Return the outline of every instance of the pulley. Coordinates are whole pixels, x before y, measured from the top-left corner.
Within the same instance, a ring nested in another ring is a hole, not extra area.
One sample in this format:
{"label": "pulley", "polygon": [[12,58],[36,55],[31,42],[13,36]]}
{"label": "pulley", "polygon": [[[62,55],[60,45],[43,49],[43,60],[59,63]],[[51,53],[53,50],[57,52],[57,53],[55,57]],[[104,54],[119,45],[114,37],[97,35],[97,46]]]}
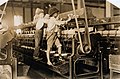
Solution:
{"label": "pulley", "polygon": [[72,2],[73,11],[75,16],[75,20],[78,31],[76,32],[78,32],[78,36],[80,45],[79,46],[82,53],[90,53],[91,49],[91,45],[89,32],[88,27],[87,17],[85,5],[85,1],[83,0],[82,0],[83,4],[84,11],[85,23],[85,32],[84,36],[85,40],[84,43],[84,47],[83,45],[82,36],[81,38],[79,27],[76,13],[75,9],[74,0],[71,0]]}

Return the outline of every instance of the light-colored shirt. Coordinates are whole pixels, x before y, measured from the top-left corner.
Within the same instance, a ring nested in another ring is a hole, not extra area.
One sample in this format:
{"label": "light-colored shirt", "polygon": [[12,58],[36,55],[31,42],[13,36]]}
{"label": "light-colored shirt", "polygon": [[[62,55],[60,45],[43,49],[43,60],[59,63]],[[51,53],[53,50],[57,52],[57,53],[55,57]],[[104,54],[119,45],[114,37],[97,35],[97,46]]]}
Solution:
{"label": "light-colored shirt", "polygon": [[47,23],[48,27],[47,25],[47,31],[49,32],[55,28],[57,24],[58,25],[65,24],[66,21],[62,21],[55,19],[57,18],[51,17],[50,17],[49,21]]}
{"label": "light-colored shirt", "polygon": [[40,14],[36,14],[34,17],[33,22],[36,23],[37,23],[40,18],[43,18],[43,16],[41,12]]}
{"label": "light-colored shirt", "polygon": [[44,18],[39,18],[38,22],[36,24],[36,30],[39,30],[43,27],[44,23]]}
{"label": "light-colored shirt", "polygon": [[47,24],[49,20],[49,15],[47,14],[43,17],[45,18],[39,18],[36,24],[36,29],[38,30],[42,28],[45,22]]}
{"label": "light-colored shirt", "polygon": [[[33,23],[37,24],[36,25],[36,30],[38,30],[42,27],[44,23],[43,22],[43,18],[44,14],[42,13],[38,14],[37,13],[34,17]],[[39,21],[39,22],[38,23],[38,21]]]}

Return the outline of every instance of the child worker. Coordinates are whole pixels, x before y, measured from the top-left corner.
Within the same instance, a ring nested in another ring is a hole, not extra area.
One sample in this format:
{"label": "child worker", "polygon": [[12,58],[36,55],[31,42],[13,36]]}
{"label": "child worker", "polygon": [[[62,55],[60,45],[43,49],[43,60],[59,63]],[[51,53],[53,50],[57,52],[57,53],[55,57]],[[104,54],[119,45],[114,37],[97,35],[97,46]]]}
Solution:
{"label": "child worker", "polygon": [[56,31],[57,33],[56,29],[58,25],[59,27],[61,24],[65,24],[72,19],[70,18],[72,17],[68,16],[68,20],[64,21],[59,20],[59,10],[55,7],[51,8],[50,8],[49,12],[48,12],[50,17],[48,22],[47,23],[47,30],[46,28],[47,34],[47,38],[46,36],[47,42],[47,54],[46,52],[47,60],[47,64],[49,65],[53,65],[50,60],[50,51],[54,43],[55,43],[56,47],[57,45],[58,50],[59,58],[61,58],[61,46],[62,46],[59,39],[58,39],[57,35]]}

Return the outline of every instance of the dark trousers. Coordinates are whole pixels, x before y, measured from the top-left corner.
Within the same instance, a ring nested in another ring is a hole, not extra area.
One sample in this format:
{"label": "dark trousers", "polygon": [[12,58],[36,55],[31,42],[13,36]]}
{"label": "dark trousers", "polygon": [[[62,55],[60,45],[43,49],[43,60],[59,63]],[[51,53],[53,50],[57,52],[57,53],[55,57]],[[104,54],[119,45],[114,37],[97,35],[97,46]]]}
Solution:
{"label": "dark trousers", "polygon": [[42,41],[43,33],[43,29],[39,29],[41,30],[36,30],[35,33],[35,50],[33,56],[34,56],[38,57],[40,53],[39,52],[40,46]]}

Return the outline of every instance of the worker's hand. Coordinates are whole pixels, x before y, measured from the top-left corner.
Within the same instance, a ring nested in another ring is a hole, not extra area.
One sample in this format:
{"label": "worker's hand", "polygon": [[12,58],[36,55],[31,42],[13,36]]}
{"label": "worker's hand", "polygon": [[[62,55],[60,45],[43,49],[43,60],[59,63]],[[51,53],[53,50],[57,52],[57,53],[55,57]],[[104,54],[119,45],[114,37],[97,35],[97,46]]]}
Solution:
{"label": "worker's hand", "polygon": [[68,14],[68,20],[67,18],[66,23],[70,21],[72,19],[73,15],[74,14]]}

